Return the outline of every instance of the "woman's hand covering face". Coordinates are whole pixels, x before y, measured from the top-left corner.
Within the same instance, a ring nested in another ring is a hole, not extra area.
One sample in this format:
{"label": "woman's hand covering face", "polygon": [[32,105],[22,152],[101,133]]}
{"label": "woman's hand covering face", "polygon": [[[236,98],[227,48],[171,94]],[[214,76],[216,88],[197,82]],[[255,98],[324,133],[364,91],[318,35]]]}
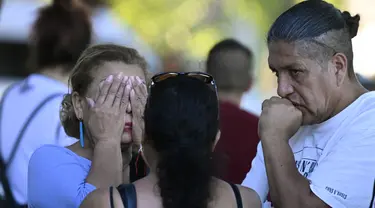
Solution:
{"label": "woman's hand covering face", "polygon": [[140,145],[142,141],[144,138],[144,112],[148,94],[147,89],[147,87],[145,83],[141,78],[137,77],[132,77],[131,76],[130,81],[132,84],[132,89],[130,92],[130,101],[132,112],[132,120],[133,126],[132,133],[133,143],[136,145]]}
{"label": "woman's hand covering face", "polygon": [[98,142],[114,142],[120,145],[125,123],[125,117],[126,109],[129,103],[129,100],[131,88],[130,82],[128,77],[124,77],[121,73],[116,76],[110,75],[105,81],[100,84],[101,85],[95,100],[88,98],[87,99],[89,106],[89,111],[88,118],[86,123],[89,136],[93,141],[94,145]]}

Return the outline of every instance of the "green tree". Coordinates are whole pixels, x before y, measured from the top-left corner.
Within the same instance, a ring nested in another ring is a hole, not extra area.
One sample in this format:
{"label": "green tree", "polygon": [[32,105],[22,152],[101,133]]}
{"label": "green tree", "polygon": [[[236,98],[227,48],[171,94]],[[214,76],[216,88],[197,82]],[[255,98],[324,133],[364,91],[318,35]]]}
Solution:
{"label": "green tree", "polygon": [[183,51],[189,53],[186,55],[200,56],[205,55],[211,46],[228,33],[227,27],[235,18],[240,18],[257,24],[260,34],[265,34],[273,20],[288,6],[293,2],[285,3],[285,1],[275,0],[203,0],[205,1],[196,0],[112,0],[114,11],[118,14],[119,18],[131,26],[143,39],[160,53],[164,54],[175,51]]}

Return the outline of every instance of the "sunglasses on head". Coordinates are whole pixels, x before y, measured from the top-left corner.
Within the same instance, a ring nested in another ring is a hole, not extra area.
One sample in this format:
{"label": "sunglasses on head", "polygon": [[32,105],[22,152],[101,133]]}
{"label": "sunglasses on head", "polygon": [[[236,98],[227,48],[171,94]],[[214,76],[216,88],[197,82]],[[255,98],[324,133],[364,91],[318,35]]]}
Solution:
{"label": "sunglasses on head", "polygon": [[[216,94],[217,99],[218,99],[217,94],[217,87],[214,78],[210,75],[206,73],[200,72],[168,72],[164,73],[158,74],[151,78],[151,83],[150,88],[151,88],[156,84],[165,80],[172,77],[181,76],[185,76],[195,78],[207,84]],[[218,112],[218,118],[217,118],[219,121],[219,114]]]}
{"label": "sunglasses on head", "polygon": [[210,88],[216,92],[217,92],[217,89],[216,84],[214,78],[210,75],[206,73],[200,72],[167,72],[165,73],[157,74],[151,78],[151,85],[150,87],[154,86],[155,84],[172,77],[181,76],[185,76],[195,78],[202,81],[203,82],[210,86]]}

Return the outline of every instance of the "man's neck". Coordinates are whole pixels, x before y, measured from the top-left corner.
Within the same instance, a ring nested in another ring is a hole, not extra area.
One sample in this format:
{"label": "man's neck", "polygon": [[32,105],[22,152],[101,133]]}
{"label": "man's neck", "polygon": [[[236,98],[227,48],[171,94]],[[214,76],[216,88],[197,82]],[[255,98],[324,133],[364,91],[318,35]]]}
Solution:
{"label": "man's neck", "polygon": [[362,95],[367,92],[369,91],[363,87],[357,80],[352,80],[354,81],[348,82],[341,91],[342,91],[342,93],[340,97],[339,96],[338,101],[334,111],[333,112],[332,117],[337,114],[339,113],[352,103]]}
{"label": "man's neck", "polygon": [[237,106],[240,106],[242,98],[243,93],[235,92],[220,92],[218,93],[219,97],[219,100],[222,101],[231,103]]}

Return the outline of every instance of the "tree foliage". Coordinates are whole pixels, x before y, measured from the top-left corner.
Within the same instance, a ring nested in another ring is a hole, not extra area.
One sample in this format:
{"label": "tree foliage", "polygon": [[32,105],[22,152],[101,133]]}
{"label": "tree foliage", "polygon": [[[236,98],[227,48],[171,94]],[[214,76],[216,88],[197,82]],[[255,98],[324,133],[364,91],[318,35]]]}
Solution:
{"label": "tree foliage", "polygon": [[224,0],[141,0],[112,0],[112,4],[115,11],[119,18],[131,26],[143,39],[160,53],[164,54],[175,51],[183,51],[189,55],[200,57],[206,54],[210,47],[222,38],[231,34],[228,30],[230,24],[236,19],[243,19],[257,25],[260,34],[264,34],[274,19],[287,7],[293,4],[293,0]]}

